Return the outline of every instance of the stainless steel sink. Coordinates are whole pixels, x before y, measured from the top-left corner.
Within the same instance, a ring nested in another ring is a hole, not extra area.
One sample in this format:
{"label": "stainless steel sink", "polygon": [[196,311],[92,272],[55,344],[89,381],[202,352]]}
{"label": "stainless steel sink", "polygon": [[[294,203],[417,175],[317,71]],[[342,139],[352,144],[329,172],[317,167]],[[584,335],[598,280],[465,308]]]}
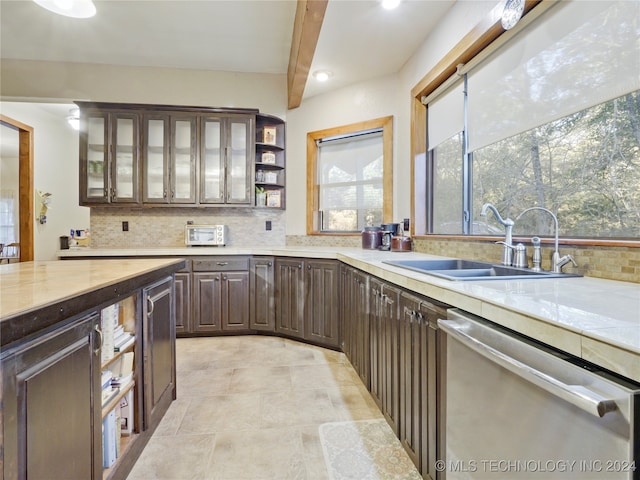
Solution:
{"label": "stainless steel sink", "polygon": [[456,281],[489,280],[528,279],[580,277],[583,275],[568,273],[557,273],[546,271],[537,272],[526,268],[518,268],[477,261],[458,259],[449,259],[445,260],[411,260],[383,261],[383,263],[442,278]]}

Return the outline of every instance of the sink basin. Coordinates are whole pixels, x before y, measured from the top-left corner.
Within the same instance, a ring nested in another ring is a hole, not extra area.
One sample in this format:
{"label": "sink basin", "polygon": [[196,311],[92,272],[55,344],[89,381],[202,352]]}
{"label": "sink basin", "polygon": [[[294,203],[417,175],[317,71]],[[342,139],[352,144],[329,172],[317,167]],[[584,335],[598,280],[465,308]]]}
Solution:
{"label": "sink basin", "polygon": [[411,260],[383,261],[383,263],[442,278],[456,281],[526,279],[556,278],[579,277],[583,275],[566,273],[557,273],[546,271],[537,272],[526,268],[518,268],[477,261],[458,259],[448,259],[444,260]]}

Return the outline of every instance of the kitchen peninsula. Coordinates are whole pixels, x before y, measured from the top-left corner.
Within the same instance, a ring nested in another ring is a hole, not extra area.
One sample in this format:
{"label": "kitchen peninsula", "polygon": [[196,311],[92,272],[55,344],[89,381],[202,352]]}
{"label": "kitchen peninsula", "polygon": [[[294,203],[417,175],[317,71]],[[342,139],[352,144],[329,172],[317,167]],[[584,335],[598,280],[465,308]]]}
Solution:
{"label": "kitchen peninsula", "polygon": [[[175,379],[174,273],[184,267],[185,260],[179,258],[153,259],[142,259],[28,262],[0,266],[0,327],[2,374],[0,378],[2,385],[0,424],[3,455],[0,465],[6,478],[49,478],[54,469],[58,478],[124,478],[176,394]],[[114,345],[114,331],[120,328],[129,341],[121,349]],[[126,417],[132,424],[125,436],[119,436],[121,418]],[[125,358],[131,358],[129,376],[118,377],[117,371],[124,368]],[[107,436],[106,431],[114,431],[113,437]],[[121,382],[116,388],[114,380]]]}

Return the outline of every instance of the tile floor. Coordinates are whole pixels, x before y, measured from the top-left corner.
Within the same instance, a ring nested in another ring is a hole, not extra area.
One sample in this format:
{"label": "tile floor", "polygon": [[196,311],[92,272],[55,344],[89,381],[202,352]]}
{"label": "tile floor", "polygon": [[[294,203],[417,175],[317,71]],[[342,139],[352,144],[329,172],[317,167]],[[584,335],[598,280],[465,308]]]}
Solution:
{"label": "tile floor", "polygon": [[128,480],[177,480],[200,479],[206,480],[275,479],[329,479],[318,434],[319,426],[326,422],[379,419],[382,415],[345,356],[341,353],[281,338],[264,336],[223,337],[181,338],[177,340],[177,378],[178,398],[173,403],[129,475]]}

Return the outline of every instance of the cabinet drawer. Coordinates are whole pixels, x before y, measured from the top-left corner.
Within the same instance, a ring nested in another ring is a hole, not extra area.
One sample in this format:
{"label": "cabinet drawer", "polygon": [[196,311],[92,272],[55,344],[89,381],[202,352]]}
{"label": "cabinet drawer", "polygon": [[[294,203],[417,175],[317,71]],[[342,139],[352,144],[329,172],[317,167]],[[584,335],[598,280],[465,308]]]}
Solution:
{"label": "cabinet drawer", "polygon": [[204,271],[208,272],[217,271],[248,271],[249,267],[249,257],[243,257],[221,257],[202,259],[197,259],[193,260],[192,269],[194,271]]}

